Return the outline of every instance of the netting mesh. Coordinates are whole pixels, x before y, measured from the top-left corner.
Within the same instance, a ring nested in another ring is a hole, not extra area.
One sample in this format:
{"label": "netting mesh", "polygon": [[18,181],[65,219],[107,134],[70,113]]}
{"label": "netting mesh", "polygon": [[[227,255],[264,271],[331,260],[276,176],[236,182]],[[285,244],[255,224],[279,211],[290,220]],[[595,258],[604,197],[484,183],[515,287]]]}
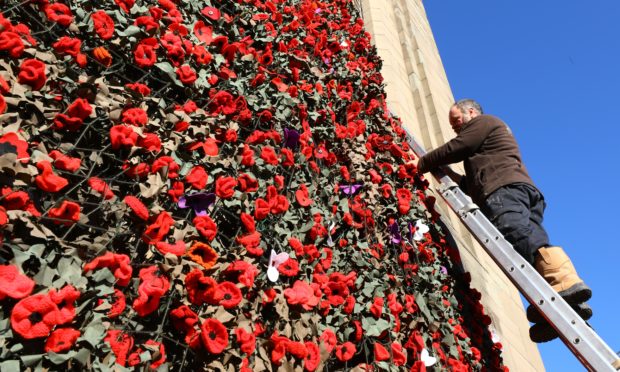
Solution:
{"label": "netting mesh", "polygon": [[[1,90],[7,111],[0,116],[2,184],[2,267],[15,266],[35,283],[28,293],[16,294],[0,287],[3,368],[95,369],[126,368],[233,370],[248,368],[256,370],[445,369],[468,370],[501,369],[500,344],[491,339],[478,293],[468,287],[466,275],[459,271],[457,255],[445,240],[424,179],[415,172],[399,121],[387,112],[378,58],[352,1],[82,1],[53,3],[45,1],[3,2],[0,37],[0,74],[9,86]],[[21,76],[29,59],[44,62],[45,78]],[[71,342],[55,344],[53,335],[71,328],[81,333]],[[287,253],[291,258],[276,265],[271,253]],[[96,21],[99,10],[107,14],[114,26]],[[269,280],[267,270],[277,265],[278,280]],[[53,294],[74,287],[80,295]],[[3,273],[11,284],[21,276]],[[20,324],[15,317],[24,309],[28,310]],[[78,168],[64,164],[79,159]]]}

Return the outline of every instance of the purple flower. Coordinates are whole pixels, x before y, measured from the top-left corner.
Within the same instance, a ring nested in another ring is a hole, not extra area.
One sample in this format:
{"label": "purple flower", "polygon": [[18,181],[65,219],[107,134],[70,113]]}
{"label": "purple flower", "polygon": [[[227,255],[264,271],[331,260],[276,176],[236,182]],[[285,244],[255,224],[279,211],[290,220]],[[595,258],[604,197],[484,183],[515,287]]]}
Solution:
{"label": "purple flower", "polygon": [[392,242],[397,244],[401,242],[402,241],[402,237],[399,230],[398,224],[395,220],[395,222],[389,225],[390,236]]}
{"label": "purple flower", "polygon": [[297,148],[299,141],[300,137],[300,133],[297,131],[293,129],[284,128],[284,147],[287,147],[293,149]]}
{"label": "purple flower", "polygon": [[216,197],[215,193],[195,193],[193,194],[189,194],[179,198],[178,205],[181,208],[185,208],[192,207],[198,216],[203,216],[207,215],[207,210],[211,205],[215,203]]}
{"label": "purple flower", "polygon": [[339,185],[339,190],[342,192],[347,195],[353,195],[355,194],[362,188],[363,184],[354,184],[352,185]]}

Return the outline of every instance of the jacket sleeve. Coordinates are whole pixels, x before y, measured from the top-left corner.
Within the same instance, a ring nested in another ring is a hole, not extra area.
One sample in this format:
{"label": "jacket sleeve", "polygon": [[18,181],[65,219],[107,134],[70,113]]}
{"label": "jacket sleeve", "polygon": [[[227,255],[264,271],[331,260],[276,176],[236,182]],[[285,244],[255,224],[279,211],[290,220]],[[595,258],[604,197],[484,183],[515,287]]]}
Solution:
{"label": "jacket sleeve", "polygon": [[493,128],[483,117],[475,122],[465,126],[459,134],[455,138],[443,145],[421,157],[418,163],[418,168],[419,172],[424,173],[428,172],[438,167],[463,161],[475,152],[480,146]]}

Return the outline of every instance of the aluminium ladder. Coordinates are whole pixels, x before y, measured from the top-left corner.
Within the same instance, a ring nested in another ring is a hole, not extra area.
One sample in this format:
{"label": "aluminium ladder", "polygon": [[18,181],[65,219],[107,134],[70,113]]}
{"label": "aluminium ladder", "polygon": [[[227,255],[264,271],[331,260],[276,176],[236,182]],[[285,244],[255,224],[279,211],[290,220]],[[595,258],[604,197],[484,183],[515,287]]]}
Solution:
{"label": "aluminium ladder", "polygon": [[[620,370],[620,358],[568,304],[561,298],[532,266],[514,250],[512,246],[480,211],[478,206],[472,203],[470,198],[459,188],[457,184],[441,171],[436,171],[432,173],[440,183],[439,190],[444,199],[486,251],[512,282],[528,300],[549,322],[557,331],[562,340],[583,365],[590,371],[615,371]],[[407,131],[410,146],[417,156],[422,156],[427,152],[419,145],[411,134]]]}

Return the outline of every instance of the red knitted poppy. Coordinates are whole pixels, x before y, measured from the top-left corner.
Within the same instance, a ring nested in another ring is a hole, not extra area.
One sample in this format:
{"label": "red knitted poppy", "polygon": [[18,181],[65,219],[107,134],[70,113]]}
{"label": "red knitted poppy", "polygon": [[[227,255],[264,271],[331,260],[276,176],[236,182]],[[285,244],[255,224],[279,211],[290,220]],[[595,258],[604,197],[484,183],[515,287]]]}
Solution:
{"label": "red knitted poppy", "polygon": [[49,20],[55,22],[64,27],[68,27],[73,21],[73,15],[70,9],[67,5],[58,2],[45,6],[44,10],[46,15]]}
{"label": "red knitted poppy", "polygon": [[241,345],[240,347],[241,351],[247,354],[247,355],[251,355],[254,351],[256,347],[256,339],[255,335],[251,332],[247,332],[244,328],[238,328],[234,331],[237,338],[237,342]]}
{"label": "red knitted poppy", "polygon": [[110,187],[105,181],[97,177],[90,177],[88,180],[88,184],[90,188],[96,191],[100,194],[107,200],[111,199],[115,196]]}
{"label": "red knitted poppy", "polygon": [[39,90],[45,85],[47,78],[45,71],[46,66],[43,62],[36,59],[25,59],[20,66],[20,71],[18,75],[18,83],[31,86],[33,90]]}
{"label": "red knitted poppy", "polygon": [[68,185],[68,181],[64,178],[57,175],[53,172],[52,166],[50,162],[46,160],[44,160],[37,163],[36,165],[39,170],[41,174],[35,177],[35,181],[38,187],[42,190],[48,192],[57,192],[61,190]]}
{"label": "red knitted poppy", "polygon": [[319,347],[315,342],[308,341],[304,344],[307,351],[307,354],[304,360],[304,369],[309,372],[313,372],[317,369],[320,362],[320,351]]}
{"label": "red knitted poppy", "polygon": [[170,215],[166,211],[162,211],[157,217],[155,221],[150,225],[146,229],[143,234],[142,239],[146,242],[150,244],[154,244],[159,241],[162,241],[169,233],[174,221]]}
{"label": "red knitted poppy", "polygon": [[151,266],[140,270],[139,276],[141,280],[138,290],[139,297],[135,300],[134,299],[133,307],[140,316],[145,316],[155,311],[159,306],[160,299],[168,290],[170,286],[169,281],[165,276],[159,274],[157,266]]}
{"label": "red knitted poppy", "polygon": [[211,217],[207,216],[196,216],[192,221],[197,231],[204,237],[209,241],[212,241],[216,236],[218,231],[217,226]]}
{"label": "red knitted poppy", "polygon": [[48,212],[48,216],[53,219],[53,222],[57,224],[62,224],[66,226],[71,225],[79,220],[80,214],[80,205],[74,202],[63,200],[60,206],[56,208],[51,208]]}
{"label": "red knitted poppy", "polygon": [[54,150],[49,153],[49,155],[54,161],[53,165],[57,168],[63,170],[70,172],[75,172],[80,169],[81,163],[81,159],[68,156],[64,154],[57,150]]}
{"label": "red knitted poppy", "polygon": [[240,289],[233,283],[229,281],[226,281],[218,284],[215,294],[215,298],[219,303],[222,306],[227,309],[235,308],[241,301],[243,297]]}
{"label": "red knitted poppy", "polygon": [[18,268],[13,265],[0,265],[0,300],[1,300],[8,296],[14,299],[21,299],[29,295],[34,288],[35,282],[27,276],[20,273]]}
{"label": "red knitted poppy", "polygon": [[188,65],[184,65],[176,69],[176,73],[179,78],[184,85],[189,85],[193,84],[196,80],[197,79],[197,75],[195,71]]}
{"label": "red knitted poppy", "polygon": [[203,272],[199,269],[195,269],[185,276],[185,287],[187,291],[189,300],[192,304],[201,305],[204,303],[217,304],[216,294],[218,286],[218,284],[216,280],[210,277],[205,276]]}
{"label": "red knitted poppy", "polygon": [[93,270],[105,267],[112,271],[117,280],[117,284],[120,286],[126,286],[128,285],[132,275],[132,269],[129,256],[122,254],[117,254],[110,252],[108,252],[102,256],[96,258],[84,266],[84,273]]}
{"label": "red knitted poppy", "polygon": [[125,204],[129,206],[136,216],[143,220],[148,220],[149,216],[149,212],[145,205],[135,196],[127,195],[123,200]]}
{"label": "red knitted poppy", "polygon": [[337,346],[336,349],[336,353],[335,351],[336,356],[340,361],[345,362],[351,359],[355,353],[356,351],[356,345],[351,342],[345,342],[345,343]]}
{"label": "red knitted poppy", "polygon": [[57,306],[47,294],[37,294],[21,299],[13,308],[11,315],[11,325],[14,331],[24,338],[30,339],[45,337],[49,335],[51,331],[58,323],[59,310]]}
{"label": "red knitted poppy", "polygon": [[0,51],[8,51],[9,55],[13,58],[19,58],[23,53],[25,49],[24,43],[21,38],[17,33],[7,30],[0,33]]}
{"label": "red knitted poppy", "polygon": [[124,333],[120,330],[108,330],[107,334],[103,341],[107,342],[111,346],[112,351],[116,357],[116,362],[122,366],[126,366],[127,358],[129,352],[132,348],[134,343],[133,337],[129,335]]}
{"label": "red knitted poppy", "polygon": [[190,171],[185,177],[185,181],[191,185],[194,189],[201,190],[205,188],[208,181],[208,175],[205,170],[202,166],[194,166]]}
{"label": "red knitted poppy", "polygon": [[73,346],[81,334],[81,331],[71,328],[61,328],[53,331],[46,341],[44,349],[46,352],[50,352],[61,353],[70,350]]}
{"label": "red knitted poppy", "polygon": [[112,145],[112,149],[117,149],[123,146],[135,146],[137,142],[138,135],[130,126],[124,125],[115,125],[110,128],[110,140]]}
{"label": "red knitted poppy", "polygon": [[208,351],[213,354],[220,354],[225,350],[228,344],[229,335],[224,325],[219,320],[212,318],[208,318],[201,324],[201,336],[203,344]]}
{"label": "red knitted poppy", "polygon": [[95,31],[102,39],[107,40],[112,38],[114,33],[114,21],[104,10],[100,10],[91,14],[91,18],[93,21]]}

